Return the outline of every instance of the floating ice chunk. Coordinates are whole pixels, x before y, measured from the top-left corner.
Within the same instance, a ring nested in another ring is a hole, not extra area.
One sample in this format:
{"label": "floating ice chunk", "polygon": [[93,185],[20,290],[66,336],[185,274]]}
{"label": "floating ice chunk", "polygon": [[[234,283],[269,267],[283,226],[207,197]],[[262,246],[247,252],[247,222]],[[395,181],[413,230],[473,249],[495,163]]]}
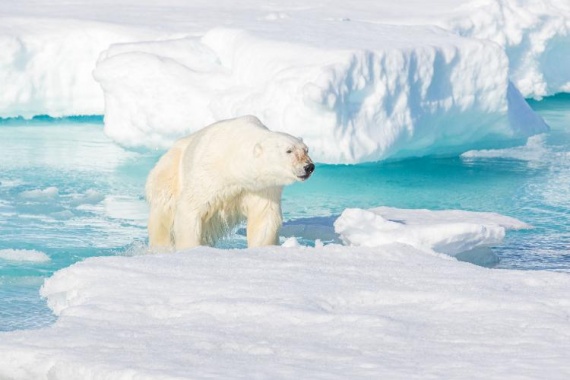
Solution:
{"label": "floating ice chunk", "polygon": [[19,194],[21,198],[37,201],[41,201],[52,200],[59,196],[59,191],[57,187],[49,187],[45,189],[39,189],[24,191]]}
{"label": "floating ice chunk", "polygon": [[76,207],[83,205],[94,205],[102,202],[105,198],[104,194],[92,189],[89,189],[83,194],[76,195],[71,201],[71,205]]}
{"label": "floating ice chunk", "polygon": [[50,257],[43,252],[35,250],[17,249],[0,249],[0,259],[9,261],[24,262],[45,262],[50,261]]}
{"label": "floating ice chunk", "polygon": [[145,225],[148,217],[148,208],[146,202],[142,199],[138,197],[128,196],[106,196],[102,202],[107,217],[114,219],[120,219],[129,220],[137,224]]}
{"label": "floating ice chunk", "polygon": [[284,242],[281,245],[281,246],[290,248],[294,248],[301,247],[301,245],[295,237],[288,237],[290,238],[286,238]]}
{"label": "floating ice chunk", "polygon": [[334,223],[336,231],[346,245],[356,246],[375,247],[395,243],[402,243],[411,245],[419,249],[427,249],[453,256],[479,248],[492,246],[500,243],[504,239],[506,229],[526,229],[532,227],[516,219],[494,213],[473,212],[454,210],[433,211],[429,210],[412,210],[381,207],[368,210],[356,209],[346,209]]}
{"label": "floating ice chunk", "polygon": [[503,149],[479,150],[475,150],[467,151],[460,156],[465,159],[484,158],[500,158],[513,159],[525,161],[541,161],[549,152],[545,145],[546,135],[541,134],[539,135],[528,137],[527,143],[523,146]]}

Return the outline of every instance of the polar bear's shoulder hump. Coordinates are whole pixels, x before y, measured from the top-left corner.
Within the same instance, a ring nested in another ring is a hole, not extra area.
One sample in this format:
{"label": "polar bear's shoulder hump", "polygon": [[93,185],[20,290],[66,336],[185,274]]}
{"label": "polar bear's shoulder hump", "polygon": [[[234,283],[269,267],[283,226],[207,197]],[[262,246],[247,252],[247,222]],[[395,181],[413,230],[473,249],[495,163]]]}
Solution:
{"label": "polar bear's shoulder hump", "polygon": [[269,131],[270,130],[256,117],[252,115],[246,115],[233,119],[229,119],[220,121],[209,126],[213,129],[216,128],[248,129]]}

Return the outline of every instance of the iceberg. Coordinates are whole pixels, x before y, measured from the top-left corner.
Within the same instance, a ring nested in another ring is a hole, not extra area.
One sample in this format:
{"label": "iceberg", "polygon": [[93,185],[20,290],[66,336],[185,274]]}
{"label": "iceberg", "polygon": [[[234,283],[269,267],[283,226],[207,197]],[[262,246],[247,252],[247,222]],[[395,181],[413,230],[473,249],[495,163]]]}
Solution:
{"label": "iceberg", "polygon": [[[32,17],[24,17],[13,14],[5,6],[0,12],[3,21],[0,25],[0,85],[3,89],[0,95],[0,118],[22,117],[29,118],[38,115],[48,115],[53,117],[103,114],[104,110],[103,96],[99,85],[93,80],[92,71],[100,53],[114,43],[161,37],[160,33],[152,33],[145,28],[136,28],[103,22],[89,21],[78,16],[61,20],[57,10],[62,4],[55,3],[53,7],[54,14],[39,15]],[[27,5],[33,9],[37,6]]]}
{"label": "iceberg", "polygon": [[[261,36],[240,30],[214,29],[199,39],[192,39],[113,46],[101,56],[94,73],[105,93],[105,126],[107,134],[116,141],[129,147],[167,148],[179,136],[195,131],[217,120],[245,114],[256,114],[270,128],[303,137],[317,161],[329,163],[354,163],[428,154],[464,152],[466,146],[496,145],[515,138],[523,138],[546,130],[546,125],[528,106],[514,86],[509,85],[507,74],[508,59],[495,44],[462,38],[437,28],[372,25],[362,25],[339,21],[316,24],[322,35],[312,35],[314,40],[280,41],[271,33]],[[516,118],[510,111],[517,108]]]}
{"label": "iceberg", "polygon": [[105,131],[122,145],[134,148],[164,148],[178,137],[216,120],[255,112],[269,127],[305,137],[320,162],[353,163],[432,154],[458,154],[467,150],[501,148],[520,143],[530,136],[547,130],[547,126],[527,105],[523,97],[541,97],[570,89],[569,50],[570,8],[564,0],[466,0],[419,4],[413,1],[344,4],[335,0],[325,6],[294,1],[283,6],[258,3],[216,5],[202,1],[189,3],[175,0],[169,7],[156,7],[150,2],[125,0],[114,5],[56,2],[48,8],[22,1],[0,11],[3,21],[0,31],[0,82],[3,88],[0,117],[46,115],[105,114]]}

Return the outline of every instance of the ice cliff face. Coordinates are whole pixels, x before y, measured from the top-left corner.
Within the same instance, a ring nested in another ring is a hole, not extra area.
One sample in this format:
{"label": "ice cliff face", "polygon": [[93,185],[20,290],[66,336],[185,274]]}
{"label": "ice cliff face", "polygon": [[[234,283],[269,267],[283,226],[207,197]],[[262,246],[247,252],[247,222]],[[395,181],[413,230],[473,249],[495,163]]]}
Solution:
{"label": "ice cliff face", "polygon": [[216,120],[249,113],[257,115],[271,128],[304,137],[318,162],[351,163],[436,153],[457,153],[473,146],[491,146],[547,130],[542,120],[532,113],[515,87],[509,84],[507,57],[498,45],[486,41],[463,38],[438,28],[354,24],[350,22],[330,21],[318,25],[319,35],[314,33],[308,38],[281,38],[274,32],[254,33],[231,29],[213,29],[200,38],[114,46],[102,55],[94,73],[106,95],[106,131],[113,139],[127,146],[167,147],[175,137],[194,131]]}
{"label": "ice cliff face", "polygon": [[526,104],[522,96],[538,97],[567,90],[570,85],[569,45],[570,7],[560,0],[496,0],[444,1],[432,6],[410,0],[395,5],[387,1],[347,6],[333,0],[325,7],[270,7],[252,3],[234,5],[229,13],[210,6],[173,1],[177,7],[162,7],[150,15],[144,2],[130,5],[137,15],[113,15],[86,3],[84,8],[55,7],[75,19],[63,23],[55,18],[55,11],[42,19],[31,18],[30,11],[16,8],[6,11],[7,16],[1,28],[0,81],[4,85],[0,113],[4,117],[39,115],[105,114],[105,130],[116,142],[129,147],[163,148],[179,137],[216,120],[254,112],[270,127],[304,137],[319,162],[351,163],[430,154],[453,154],[476,148],[503,147],[548,129]]}

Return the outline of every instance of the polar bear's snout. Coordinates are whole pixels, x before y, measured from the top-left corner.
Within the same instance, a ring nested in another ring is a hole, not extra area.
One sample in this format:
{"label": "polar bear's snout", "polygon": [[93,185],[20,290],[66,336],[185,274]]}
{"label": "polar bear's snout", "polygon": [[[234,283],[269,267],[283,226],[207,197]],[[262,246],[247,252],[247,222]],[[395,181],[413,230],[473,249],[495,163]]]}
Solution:
{"label": "polar bear's snout", "polygon": [[299,178],[303,181],[307,180],[311,175],[314,172],[315,166],[311,161],[310,163],[304,166],[303,169],[304,170],[304,174],[300,175]]}
{"label": "polar bear's snout", "polygon": [[309,176],[314,172],[315,166],[313,163],[310,163],[304,167],[305,172],[307,177]]}

